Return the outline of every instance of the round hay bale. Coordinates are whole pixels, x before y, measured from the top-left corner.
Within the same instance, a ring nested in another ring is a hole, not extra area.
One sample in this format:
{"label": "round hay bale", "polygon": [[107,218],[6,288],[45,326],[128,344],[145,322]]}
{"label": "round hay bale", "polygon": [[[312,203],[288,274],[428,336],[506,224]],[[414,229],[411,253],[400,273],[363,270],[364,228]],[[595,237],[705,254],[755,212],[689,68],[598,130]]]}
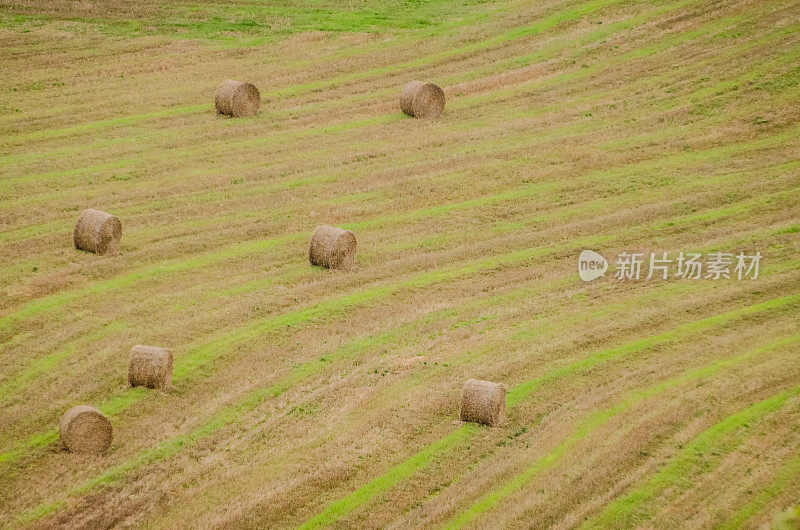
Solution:
{"label": "round hay bale", "polygon": [[86,209],[81,214],[74,229],[73,238],[75,248],[99,254],[112,253],[117,250],[122,233],[122,227],[118,218],[105,212],[93,209]]}
{"label": "round hay bale", "polygon": [[474,422],[494,426],[499,426],[503,424],[505,417],[505,410],[506,406],[505,399],[506,390],[504,385],[487,381],[471,379],[464,384],[462,391],[460,417],[461,421]]}
{"label": "round hay bale", "polygon": [[244,117],[255,116],[258,112],[261,101],[261,97],[259,91],[253,84],[231,80],[226,80],[221,84],[216,93],[215,100],[215,106],[217,114],[227,115],[233,117]]}
{"label": "round hay bale", "polygon": [[128,380],[131,386],[140,386],[167,390],[170,386],[173,364],[173,355],[171,350],[167,348],[137,345],[132,348],[129,363]]}
{"label": "round hay bale", "polygon": [[401,94],[400,101],[401,110],[408,115],[417,118],[437,118],[441,116],[445,103],[445,95],[442,89],[438,86],[432,83],[417,81],[413,81],[406,84]]}
{"label": "round hay bale", "polygon": [[96,408],[86,405],[80,405],[69,409],[62,417],[59,424],[59,436],[62,446],[71,452],[81,453],[102,454],[109,448],[112,440],[112,427],[110,421]]}
{"label": "round hay bale", "polygon": [[334,269],[351,269],[355,267],[356,239],[352,231],[324,225],[318,227],[312,236],[310,244],[309,257],[311,264]]}

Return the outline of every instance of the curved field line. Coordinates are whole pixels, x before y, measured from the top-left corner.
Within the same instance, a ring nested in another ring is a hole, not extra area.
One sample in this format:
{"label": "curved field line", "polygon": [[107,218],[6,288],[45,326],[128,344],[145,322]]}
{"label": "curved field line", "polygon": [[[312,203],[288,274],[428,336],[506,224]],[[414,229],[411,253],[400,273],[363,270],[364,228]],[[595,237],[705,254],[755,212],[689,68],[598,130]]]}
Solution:
{"label": "curved field line", "polygon": [[[451,445],[455,443],[468,442],[457,435],[453,437],[448,436],[441,446],[437,441],[436,450],[427,451],[428,445],[418,459],[412,457],[412,463],[405,463],[391,473],[391,479],[385,481],[386,477],[381,477],[374,483],[369,483],[369,495],[376,495],[408,477],[415,470],[420,466],[425,467],[438,460],[442,456],[453,449]],[[685,285],[674,284],[671,288],[659,290],[660,294],[648,293],[638,299],[643,303],[647,300],[657,298],[663,300],[664,295],[682,291]],[[583,316],[587,319],[593,317],[598,318],[609,313],[611,306],[606,306],[602,309]],[[337,511],[342,510],[344,506],[348,506],[346,512],[356,508],[361,503],[350,499],[346,502],[337,506]],[[526,331],[522,330],[514,335],[520,335],[519,340],[524,341],[528,340],[524,337]],[[371,344],[373,350],[380,348],[383,343]],[[797,265],[780,266],[783,269],[791,269]],[[491,345],[484,345],[481,350],[491,350]],[[454,362],[467,362],[465,357],[458,361],[450,361],[451,366]],[[530,292],[530,288],[523,288],[520,292]],[[625,309],[621,303],[617,310]],[[235,495],[235,490],[231,489],[230,493]],[[536,289],[541,295],[542,289]],[[330,429],[335,429],[335,426],[329,426]],[[505,298],[504,294],[497,297]],[[574,276],[571,280],[578,280]],[[520,345],[516,348],[525,348]],[[548,293],[548,288],[543,291]]]}
{"label": "curved field line", "polygon": [[[500,502],[528,484],[537,473],[552,466],[571,448],[613,417],[641,401],[666,390],[693,380],[709,377],[724,368],[730,368],[751,357],[776,348],[797,343],[800,339],[800,333],[787,338],[780,339],[758,349],[736,357],[721,360],[691,371],[681,376],[632,392],[620,403],[612,407],[592,413],[589,417],[582,421],[574,433],[547,454],[539,458],[522,473],[516,476],[499,488],[486,495],[466,510],[460,513],[443,527],[450,529],[460,528],[471,522],[477,517],[492,509]],[[758,420],[782,407],[791,397],[800,396],[800,386],[796,386],[744,409],[728,417],[701,434],[681,451],[675,461],[655,477],[651,486],[631,494],[632,501],[623,504],[633,509],[636,502],[642,502],[657,490],[663,490],[690,465],[697,452],[711,446],[722,436]],[[586,528],[604,526],[615,528],[635,526],[630,519],[621,520],[616,510],[598,520],[585,523]]]}
{"label": "curved field line", "polygon": [[[75,347],[71,345],[62,348],[32,362],[13,378],[4,378],[0,384],[0,403],[4,403],[9,398],[35,382],[37,377],[43,373],[56,369],[60,362],[69,357],[73,352]],[[107,336],[128,329],[131,325],[128,321],[116,320],[79,338],[77,344],[88,344],[98,341]]]}
{"label": "curved field line", "polygon": [[[421,458],[421,462],[415,462],[413,467],[417,465],[428,465],[424,463],[436,458],[440,454],[440,448],[442,452],[443,451],[448,451],[452,449],[451,447],[446,444],[444,446],[440,446],[436,449],[431,451]],[[317,315],[309,314],[301,315],[301,321],[306,321],[302,319],[309,319],[313,320],[320,317]],[[382,488],[389,487],[382,483],[377,484],[377,489],[379,490]],[[187,370],[190,372],[196,370],[197,366],[191,367],[193,366],[186,365],[190,367]],[[200,359],[200,365],[204,364],[211,361],[205,359]],[[400,473],[398,480],[402,480],[402,475],[405,471]],[[222,343],[223,348],[228,346],[230,343]],[[392,477],[387,483],[391,483],[396,478]],[[452,443],[456,444],[461,443],[461,440],[457,440]],[[153,458],[157,458],[160,453],[156,453]],[[124,402],[120,401],[118,402],[114,402],[118,405]],[[238,341],[238,338],[234,337],[234,342]],[[194,438],[191,437],[186,439],[190,441]],[[250,335],[245,335],[245,341]],[[170,452],[168,450],[163,454],[167,454]],[[365,303],[371,303],[368,299]],[[358,300],[353,303],[360,303]],[[202,434],[203,431],[197,431]],[[164,447],[169,447],[168,444]]]}
{"label": "curved field line", "polygon": [[[177,259],[167,263],[143,267],[124,275],[109,279],[88,287],[58,293],[30,302],[15,312],[0,317],[0,331],[6,329],[13,323],[66,304],[83,296],[116,290],[132,285],[149,277],[199,268],[228,259],[235,259],[258,252],[263,252],[277,245],[301,240],[305,234],[294,235],[265,240],[234,244],[220,250],[211,251],[205,254],[187,259]],[[716,156],[726,156],[752,148],[761,148],[784,141],[795,136],[800,130],[800,124],[786,131],[782,131],[775,135],[745,143],[717,146],[699,153],[677,153],[673,158],[683,162],[690,160],[702,160]],[[447,206],[422,208],[414,212],[386,216],[387,222],[394,222],[407,216],[436,214],[437,215],[448,213],[453,206]],[[352,228],[363,228],[370,225],[377,226],[383,221],[379,218],[352,225]],[[642,168],[642,162],[629,165],[633,170]],[[470,199],[461,203],[467,204],[478,199]]]}
{"label": "curved field line", "polygon": [[[692,38],[698,34],[698,32],[690,32],[685,35],[681,34],[672,37],[672,40],[678,39],[679,41],[685,38]],[[20,229],[25,233],[29,233],[32,231],[38,231],[36,226],[28,226]],[[0,240],[7,239],[12,232],[9,232],[4,234],[0,234]],[[256,193],[259,188],[245,190],[245,191]],[[786,32],[782,30],[775,33],[777,35],[781,35]],[[766,38],[774,38],[769,36],[765,37],[761,37],[760,41]],[[714,26],[714,24],[709,24],[703,27],[707,29],[708,26]],[[768,66],[762,69],[764,70],[768,69]],[[623,57],[630,55],[626,54]],[[213,192],[218,194],[220,192]]]}
{"label": "curved field line", "polygon": [[[242,413],[253,409],[265,399],[279,395],[289,387],[298,377],[302,378],[309,373],[315,372],[320,367],[311,365],[299,369],[296,373],[290,374],[287,379],[276,383],[265,389],[257,389],[251,392],[241,401],[225,408],[220,414],[208,422],[206,426],[194,432],[171,440],[167,440],[155,448],[143,451],[135,460],[138,464],[128,462],[116,467],[116,471],[105,473],[101,479],[91,481],[95,485],[109,483],[119,478],[129,470],[148,462],[165,458],[179,452],[183,446],[206,436],[239,418]],[[109,414],[115,414],[123,407],[142,397],[140,392],[132,391],[127,399],[119,400],[112,409],[111,405],[106,409]],[[738,310],[726,316],[733,318],[745,315],[753,314],[755,310],[762,310],[770,308],[770,304],[758,304],[749,309]],[[46,433],[42,435],[37,435],[34,439],[40,444],[46,444],[55,440],[55,433]],[[721,319],[713,319],[718,323],[724,323],[730,320],[723,315]],[[59,506],[53,505],[53,510]],[[423,459],[429,462],[430,458]],[[212,429],[210,426],[217,426]]]}
{"label": "curved field line", "polygon": [[[676,36],[672,36],[670,40],[676,40],[681,41],[687,38],[691,39],[704,32],[698,29],[697,31],[689,32],[685,34],[680,34]],[[773,39],[777,36],[785,35],[788,30],[782,27],[781,29],[758,39],[758,42],[764,42]],[[775,64],[780,64],[784,62],[784,59],[780,59],[763,65],[759,70],[762,71],[767,71]],[[704,26],[705,29],[717,26],[713,22]],[[26,233],[37,228],[29,226],[24,228]],[[787,57],[791,56],[792,57],[798,54],[795,52],[790,52]],[[738,48],[742,46],[735,48],[733,52],[729,51],[729,54],[733,53],[737,53]],[[751,74],[748,78],[751,78],[761,74]],[[623,57],[630,56],[633,52],[623,55]],[[747,47],[753,43],[746,43],[743,46]],[[715,88],[710,87],[719,92],[719,87]],[[658,49],[664,48],[661,46],[657,46]],[[581,77],[585,76],[585,72],[583,72]],[[641,56],[641,54],[635,54],[633,55]],[[700,89],[706,91],[709,89]],[[737,85],[735,81],[733,85]]]}
{"label": "curved field line", "polygon": [[[315,321],[326,316],[338,315],[348,309],[377,301],[401,290],[418,288],[441,282],[449,282],[465,276],[470,276],[499,267],[518,265],[532,259],[560,252],[596,246],[619,240],[640,233],[643,229],[657,229],[664,226],[688,225],[697,220],[712,220],[748,211],[753,204],[759,204],[765,197],[757,197],[734,205],[678,217],[668,222],[658,221],[647,227],[636,227],[619,231],[612,235],[597,235],[578,238],[571,242],[547,247],[517,250],[504,254],[480,258],[466,264],[456,264],[440,270],[412,273],[403,281],[399,281],[390,286],[374,286],[312,305],[281,315],[272,315],[263,320],[258,319],[243,324],[234,330],[214,334],[200,341],[202,345],[190,347],[188,354],[176,361],[175,369],[176,380],[201,366],[207,365],[215,358],[222,355],[222,348],[259,335],[271,329]],[[116,411],[118,398],[123,400],[123,410],[130,404],[124,396],[110,400],[105,406]],[[768,194],[772,198],[790,195],[791,191]],[[0,456],[0,462],[9,459],[8,454]]]}
{"label": "curved field line", "polygon": [[[52,367],[69,353],[67,348],[55,354],[49,354],[41,360],[32,362],[30,368],[26,369],[17,377],[10,379],[4,384],[0,386],[0,402],[2,402],[3,396],[7,395],[7,391],[11,388],[18,389],[23,388],[23,384],[27,381],[28,383],[32,382],[32,374],[42,372],[44,365]],[[724,179],[730,184],[731,175],[726,175],[716,179],[706,180],[702,181],[704,187],[714,186],[714,183]],[[675,188],[681,193],[679,190],[684,189],[689,189],[695,186],[695,181],[692,181],[688,186]],[[573,213],[573,217],[579,214],[586,209],[583,206]],[[598,200],[589,202],[589,204],[603,204],[603,198]],[[735,178],[747,178],[749,172],[745,172]],[[545,217],[552,220],[552,215],[546,215]],[[351,228],[357,228],[356,225]]]}
{"label": "curved field line", "polygon": [[[497,12],[506,12],[518,4],[528,6],[524,2],[514,1],[507,1],[481,5],[481,11],[468,13],[451,20],[439,21],[433,26],[418,29],[412,32],[403,32],[395,33],[390,42],[380,41],[369,45],[349,46],[339,49],[335,49],[329,54],[321,58],[294,60],[287,63],[284,57],[272,57],[271,63],[295,69],[287,71],[302,71],[317,66],[321,63],[357,57],[366,53],[387,52],[433,37],[440,38],[449,38],[456,37],[466,28],[471,27],[480,28],[478,24],[488,20]],[[87,50],[83,50],[78,60],[86,62],[100,58],[105,59],[114,54],[114,50],[95,53],[94,47]],[[50,108],[51,113],[72,114],[77,110],[84,109],[84,105],[74,104],[70,106]],[[236,42],[242,47],[260,46],[259,41],[236,37]],[[96,87],[100,92],[120,87],[112,82]],[[46,95],[33,102],[43,105],[51,102]],[[82,92],[72,91],[64,95],[79,99]],[[9,116],[0,116],[0,122],[9,120]],[[134,48],[132,54],[143,50]],[[51,50],[53,45],[48,44],[46,49]],[[53,116],[48,115],[37,118]],[[155,49],[160,49],[156,44]],[[67,48],[72,52],[72,47]]]}
{"label": "curved field line", "polygon": [[[699,320],[679,326],[669,331],[642,339],[636,340],[624,345],[600,351],[574,362],[552,370],[530,381],[516,385],[507,394],[507,406],[512,407],[519,405],[533,392],[548,382],[588,370],[603,363],[640,351],[659,346],[713,327],[724,325],[734,320],[765,311],[785,308],[800,303],[800,292],[793,295],[771,300]],[[376,484],[386,484],[383,478],[379,476],[347,496],[330,504],[321,512],[303,524],[301,528],[310,528],[331,525],[340,518],[373,498],[376,494],[386,491],[392,484],[382,488],[376,488]],[[409,459],[395,466],[410,471],[419,471],[427,466],[426,461],[415,460],[416,454]],[[463,425],[457,432],[470,427]],[[419,463],[415,466],[410,465],[411,461]],[[460,439],[460,435],[450,434],[456,437]]]}
{"label": "curved field line", "polygon": [[[49,444],[55,440],[56,431],[49,431],[48,433],[32,435],[25,443],[21,443],[15,449],[0,455],[0,462],[13,462],[25,453],[26,449]],[[121,395],[106,400],[99,406],[109,414],[114,415],[126,409],[142,397],[136,389],[132,389]],[[214,351],[213,347],[206,343],[207,339],[198,340],[198,344],[205,345],[199,350],[193,352],[202,356],[198,357],[187,356],[187,360],[194,369],[209,363],[221,353]],[[228,345],[234,344],[230,340],[235,332],[212,339],[212,345]],[[766,267],[762,273],[762,277],[770,274],[773,267]],[[188,377],[192,371],[184,367],[182,370]],[[288,315],[294,318],[298,317],[298,311]],[[790,263],[782,265],[781,270],[792,265]],[[275,319],[281,316],[281,314],[269,321],[274,323]],[[176,367],[181,366],[178,360]],[[341,298],[333,301],[341,301]],[[281,324],[276,327],[280,328]],[[10,383],[14,383],[13,379]]]}
{"label": "curved field line", "polygon": [[[194,431],[163,442],[155,448],[144,450],[133,458],[66,492],[61,500],[43,503],[19,516],[20,522],[28,522],[45,516],[63,507],[66,499],[83,494],[98,486],[110,484],[120,479],[130,471],[143,465],[168,458],[239,419],[244,413],[253,409],[266,399],[282,391],[284,384],[277,383],[269,387],[256,389],[248,394],[243,400],[227,407]],[[481,429],[469,424],[465,425],[443,438],[427,446],[402,463],[395,466],[349,496],[332,504],[316,517],[308,521],[303,527],[314,527],[330,524],[378,493],[385,491],[411,474],[435,461],[437,457],[461,445]],[[787,297],[770,300],[680,326],[664,333],[636,341],[620,347],[605,350],[539,378],[540,384],[552,379],[579,372],[611,358],[625,355],[684,337],[711,327],[717,326],[764,311],[784,308],[800,300],[800,293]],[[516,396],[527,395],[527,389],[522,389]]]}
{"label": "curved field line", "polygon": [[[588,78],[599,71],[608,70],[613,66],[631,59],[639,59],[667,49],[680,43],[687,42],[706,35],[710,32],[736,20],[739,17],[730,17],[726,19],[710,21],[699,29],[668,36],[651,45],[645,53],[628,52],[613,60],[605,63],[603,68],[597,65],[579,71],[562,74],[558,79],[569,80]],[[452,110],[475,104],[484,99],[501,99],[517,92],[521,89],[512,87],[501,90],[495,90],[482,96],[473,96],[458,99],[447,107]],[[588,42],[607,37],[620,29],[626,29],[632,25],[627,22],[617,26],[614,32],[609,32],[607,27],[592,33],[592,38],[586,38]],[[202,147],[192,146],[183,148],[184,156],[190,156],[194,153],[202,152],[207,154],[209,147],[208,143],[204,143]],[[645,21],[652,17],[678,8],[678,5],[660,9],[655,13],[646,13],[640,21]],[[753,44],[745,43],[727,50],[726,55],[740,54]],[[269,138],[255,140],[240,145],[254,146],[267,142],[271,144],[275,143],[274,138]],[[238,143],[231,144],[230,139],[216,141],[214,145],[219,145],[226,151]],[[766,36],[767,40],[781,36],[788,32],[784,27]],[[295,139],[292,134],[298,134],[304,131],[313,131],[309,129],[282,133],[288,141]],[[26,175],[13,180],[29,181],[36,176]],[[361,120],[366,123],[360,123],[351,128],[375,124],[369,120]],[[401,120],[403,115],[393,113],[385,117]],[[520,87],[527,87],[531,82],[530,80],[519,83]],[[380,99],[380,94],[368,94],[369,98]],[[755,42],[760,43],[765,39],[762,37]],[[540,81],[534,79],[532,83],[537,85]],[[551,84],[558,81],[552,80],[544,84]],[[546,48],[536,53],[542,53],[550,48]],[[170,156],[179,156],[171,151]],[[338,104],[344,100],[336,99]],[[631,18],[639,20],[636,16]],[[473,72],[467,75],[477,74]]]}
{"label": "curved field line", "polygon": [[765,506],[783,492],[789,484],[800,482],[800,455],[791,458],[782,465],[772,482],[761,489],[750,502],[744,505],[729,518],[717,527],[719,530],[734,530],[745,527],[752,517],[763,510]]}
{"label": "curved field line", "polygon": [[[305,92],[311,92],[341,84],[402,71],[428,65],[460,55],[472,54],[514,40],[540,34],[563,23],[577,20],[585,16],[625,0],[593,0],[573,8],[560,11],[526,26],[512,29],[479,42],[469,44],[407,62],[339,76],[332,79],[325,79],[273,90],[264,94],[262,98],[279,98],[292,97]],[[11,145],[19,143],[58,137],[91,130],[96,130],[169,116],[190,114],[211,109],[207,104],[171,108],[161,111],[125,116],[58,129],[52,129],[8,136],[4,140],[3,145]]]}
{"label": "curved field line", "polygon": [[[265,333],[305,323],[314,323],[340,315],[351,309],[373,303],[406,289],[417,289],[440,283],[445,283],[498,268],[513,266],[561,252],[595,247],[599,245],[621,240],[641,232],[642,228],[649,229],[665,226],[665,221],[658,221],[649,226],[620,230],[611,235],[586,236],[553,246],[515,250],[501,255],[485,256],[464,264],[460,263],[438,270],[417,272],[407,275],[405,279],[388,286],[379,285],[362,289],[349,294],[333,298],[293,311],[247,322],[231,331],[213,333],[194,346],[190,346],[187,354],[175,362],[173,380],[177,382],[221,356],[233,345],[259,336]],[[699,220],[709,220],[749,211],[753,204],[759,204],[762,196],[734,205],[679,217],[672,221],[667,222],[667,226],[687,225]],[[0,463],[16,461],[29,448],[48,444],[55,440],[55,430],[48,433],[37,434],[20,443],[17,448],[0,455]],[[142,397],[135,389],[108,399],[99,407],[111,416],[126,409]],[[766,195],[773,198],[790,195],[787,191]]]}
{"label": "curved field line", "polygon": [[[610,528],[629,527],[646,522],[650,514],[645,504],[667,490],[678,491],[688,488],[691,484],[689,476],[692,471],[701,468],[706,471],[723,459],[722,455],[731,452],[745,441],[741,437],[731,440],[722,447],[720,445],[723,440],[759,421],[767,414],[778,410],[792,397],[800,396],[800,386],[778,394],[744,409],[726,418],[700,434],[687,444],[646,483],[608,505],[603,512],[594,518],[584,522],[582,528]],[[702,456],[712,452],[712,463],[706,462],[701,466]]]}
{"label": "curved field line", "polygon": [[[639,14],[623,21],[613,23],[598,30],[595,30],[590,34],[581,38],[580,42],[581,46],[592,43],[626,29],[640,25],[655,17],[699,1],[693,0],[689,2],[684,1],[673,5],[660,5],[656,11]],[[537,60],[542,60],[556,50],[562,50],[573,43],[570,41],[566,41],[559,46],[548,45],[534,54],[494,64],[482,72],[489,73],[505,72],[505,67],[525,65]],[[450,81],[468,80],[481,74],[480,70],[454,76]],[[8,157],[1,157],[0,162],[7,163],[14,161],[20,161],[31,155],[12,155]],[[700,36],[703,32],[687,32],[686,37],[690,39]],[[719,26],[720,22],[716,21],[704,26],[705,30]],[[666,47],[666,43],[662,46],[655,46],[651,53],[662,50]],[[318,110],[316,104],[303,106],[313,111]],[[109,145],[119,143],[124,139],[109,140]],[[377,97],[374,93],[359,97],[373,98]],[[337,103],[351,100],[338,98]],[[675,44],[673,36],[666,41]],[[677,42],[684,40],[679,37]],[[162,133],[154,133],[158,136]],[[65,154],[62,149],[62,156]]]}
{"label": "curved field line", "polygon": [[[21,444],[18,448],[0,456],[0,461],[13,461],[24,453],[24,447],[28,448],[50,443],[54,438],[54,431],[50,431],[50,436],[33,435],[28,441],[28,443]],[[111,413],[116,413],[122,411],[140,397],[137,393],[127,396],[119,396],[105,402],[101,407],[107,410]],[[763,276],[769,275],[774,267],[766,267],[762,272]],[[16,385],[20,382],[12,380],[8,382],[12,385]],[[781,265],[781,269],[791,266],[791,263]],[[207,364],[211,359],[206,357],[203,362]],[[39,366],[39,362],[31,367],[32,370]],[[49,355],[45,360],[52,361]],[[202,340],[198,342],[202,343]]]}
{"label": "curved field line", "polygon": [[[566,248],[580,248],[614,240],[638,232],[638,228],[619,233],[610,239],[605,236],[595,236],[582,239],[573,245],[560,245],[547,249],[529,249],[514,252],[504,255],[485,258],[461,269],[455,266],[434,274],[426,273],[416,276],[419,285],[428,285],[432,282],[449,281],[463,274],[474,274],[481,270],[489,269],[498,266],[523,262],[532,257],[560,251]],[[397,290],[407,287],[413,287],[414,281],[404,284],[398,284],[390,288],[377,287],[332,300],[287,314],[274,316],[267,319],[268,328],[273,326],[272,321],[283,325],[311,321],[338,307],[337,314],[349,307],[366,303],[382,298]],[[259,334],[258,321],[241,326],[233,332],[212,339],[206,346],[193,349],[192,353],[176,364],[176,369],[180,370],[180,362],[186,362],[185,373],[208,363],[217,356],[213,347],[228,345]],[[671,226],[678,224],[688,224],[695,220],[708,220],[731,215],[737,212],[747,211],[751,200],[738,205],[681,217],[679,223],[671,223],[656,222],[652,227]],[[0,456],[0,461],[14,460],[24,452],[23,448],[50,443],[54,438],[50,436],[35,435],[17,449]],[[112,398],[105,405],[108,410],[123,410],[138,398],[135,393],[125,397]],[[783,191],[775,196],[785,195]]]}

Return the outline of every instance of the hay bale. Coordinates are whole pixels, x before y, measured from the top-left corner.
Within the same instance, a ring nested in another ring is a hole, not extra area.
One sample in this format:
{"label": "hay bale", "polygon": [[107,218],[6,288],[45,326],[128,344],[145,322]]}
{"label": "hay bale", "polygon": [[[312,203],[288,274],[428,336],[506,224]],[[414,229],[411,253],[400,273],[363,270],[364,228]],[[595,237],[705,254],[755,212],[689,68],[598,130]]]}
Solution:
{"label": "hay bale", "polygon": [[81,214],[74,229],[73,238],[75,248],[99,254],[112,253],[117,250],[122,233],[122,227],[118,218],[105,212],[93,209],[86,209]]}
{"label": "hay bale", "polygon": [[171,350],[167,348],[137,345],[132,348],[129,362],[128,379],[131,386],[141,386],[167,390],[170,386],[173,364],[173,355]]}
{"label": "hay bale", "polygon": [[234,117],[244,117],[255,116],[258,112],[261,101],[261,97],[259,91],[253,84],[238,81],[226,80],[219,87],[216,93],[215,100],[215,107],[218,114],[226,115]]}
{"label": "hay bale", "polygon": [[505,398],[506,390],[504,385],[487,381],[471,379],[464,384],[462,391],[460,417],[461,421],[475,422],[492,426],[499,426],[503,424],[505,417]]}
{"label": "hay bale", "polygon": [[103,454],[109,447],[112,440],[112,427],[110,421],[96,408],[86,405],[80,405],[69,409],[62,417],[59,424],[59,436],[62,447],[72,452],[80,453]]}
{"label": "hay bale", "polygon": [[356,239],[352,231],[324,225],[318,227],[312,236],[310,244],[309,257],[311,264],[334,269],[351,269],[355,267]]}
{"label": "hay bale", "polygon": [[438,86],[432,83],[417,81],[413,81],[406,84],[401,94],[400,101],[401,110],[407,115],[418,118],[437,118],[441,116],[445,103],[445,95],[442,89]]}

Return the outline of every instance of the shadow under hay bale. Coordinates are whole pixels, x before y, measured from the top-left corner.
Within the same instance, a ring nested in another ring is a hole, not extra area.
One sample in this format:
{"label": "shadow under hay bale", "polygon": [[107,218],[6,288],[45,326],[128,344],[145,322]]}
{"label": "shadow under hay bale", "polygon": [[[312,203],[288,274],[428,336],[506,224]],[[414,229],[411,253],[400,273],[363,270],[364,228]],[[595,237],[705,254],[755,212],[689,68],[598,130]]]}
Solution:
{"label": "shadow under hay bale", "polygon": [[461,421],[474,422],[492,426],[500,426],[504,423],[505,417],[506,399],[505,401],[506,391],[504,385],[487,381],[471,379],[464,384],[462,391],[460,417]]}
{"label": "shadow under hay bale", "polygon": [[255,116],[258,112],[261,101],[261,97],[259,91],[253,84],[249,83],[231,80],[226,80],[221,84],[216,93],[215,100],[216,113],[233,117],[244,117]]}
{"label": "shadow under hay bale", "polygon": [[59,437],[62,447],[71,452],[97,454],[105,453],[111,444],[112,438],[112,427],[110,421],[96,408],[86,405],[80,405],[69,409],[62,417],[59,424]]}
{"label": "shadow under hay bale", "polygon": [[405,85],[401,94],[400,100],[400,104],[402,112],[412,117],[425,119],[430,118],[434,119],[440,117],[443,111],[445,103],[445,95],[442,89],[438,86],[432,83],[417,81],[412,81]]}
{"label": "shadow under hay bale", "polygon": [[356,238],[352,231],[324,225],[317,228],[311,238],[309,253],[310,264],[333,269],[355,269]]}
{"label": "shadow under hay bale", "polygon": [[93,209],[86,209],[81,214],[78,220],[73,233],[74,248],[99,254],[114,253],[118,248],[122,233],[122,227],[118,218],[105,212]]}
{"label": "shadow under hay bale", "polygon": [[167,390],[170,386],[173,367],[173,355],[171,350],[167,348],[137,345],[132,348],[129,362],[128,379],[131,386],[140,386]]}

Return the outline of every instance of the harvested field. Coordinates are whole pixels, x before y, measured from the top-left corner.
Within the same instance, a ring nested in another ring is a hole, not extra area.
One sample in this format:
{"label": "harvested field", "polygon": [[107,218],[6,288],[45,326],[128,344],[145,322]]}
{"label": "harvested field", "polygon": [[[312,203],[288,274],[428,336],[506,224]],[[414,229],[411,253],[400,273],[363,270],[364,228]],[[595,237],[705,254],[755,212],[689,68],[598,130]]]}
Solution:
{"label": "harvested field", "polygon": [[[689,0],[627,3],[614,0],[315,2],[117,2],[0,0],[0,94],[0,527],[531,527],[752,527],[792,518],[800,497],[800,25],[798,2]],[[59,421],[76,404],[97,407],[113,426],[113,442],[100,456],[60,450]],[[505,418],[498,427],[459,421],[462,386],[471,379],[501,383],[505,390]],[[353,232],[359,247],[339,272],[313,266],[312,233],[322,224]],[[125,230],[99,253],[75,249],[75,223],[87,207],[114,214]],[[237,120],[216,115],[215,93],[226,78],[252,82],[261,94],[257,114]],[[419,79],[441,86],[448,102],[437,119],[415,120],[401,111],[402,87]],[[731,256],[729,277],[677,275],[680,254]],[[143,344],[170,347],[158,371],[128,380],[131,348]],[[606,276],[583,282],[578,257],[586,249],[609,260]],[[738,254],[760,257],[758,273],[735,269]],[[667,277],[646,274],[665,251],[672,260]],[[644,255],[638,280],[626,266],[620,255]]]}

